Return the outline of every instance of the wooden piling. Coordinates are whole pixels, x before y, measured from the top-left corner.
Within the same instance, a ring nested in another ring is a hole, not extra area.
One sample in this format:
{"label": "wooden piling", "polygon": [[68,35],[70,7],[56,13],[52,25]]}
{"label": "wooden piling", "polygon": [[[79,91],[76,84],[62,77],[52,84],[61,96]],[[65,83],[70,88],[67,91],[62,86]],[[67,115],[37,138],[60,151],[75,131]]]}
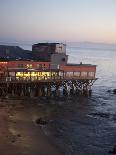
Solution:
{"label": "wooden piling", "polygon": [[[66,96],[68,95],[68,91],[69,93],[69,95],[92,95],[91,94],[92,91],[91,88],[95,80],[73,80],[75,79],[71,80],[72,79],[68,80],[60,79],[61,80],[39,81],[28,81],[24,82],[26,81],[6,82],[8,81],[2,82],[0,82],[0,96],[6,96],[10,94],[10,96],[27,96],[29,97],[34,96],[38,97],[43,96],[48,96],[48,97],[52,96],[57,97],[55,96],[60,96],[59,88],[62,87],[63,91],[63,95]],[[53,92],[52,88],[53,89],[54,87],[54,92]],[[70,91],[67,89],[70,88]]]}

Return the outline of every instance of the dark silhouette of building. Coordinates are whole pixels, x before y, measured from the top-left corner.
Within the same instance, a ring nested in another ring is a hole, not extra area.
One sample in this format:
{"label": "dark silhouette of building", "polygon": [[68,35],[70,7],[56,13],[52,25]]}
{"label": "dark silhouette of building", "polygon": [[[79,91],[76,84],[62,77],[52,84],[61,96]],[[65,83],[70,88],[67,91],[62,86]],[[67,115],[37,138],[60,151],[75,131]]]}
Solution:
{"label": "dark silhouette of building", "polygon": [[51,55],[53,54],[57,54],[55,53],[59,54],[63,53],[61,54],[66,54],[66,45],[61,43],[40,43],[32,45],[32,55],[34,60],[44,61],[48,61],[47,62],[51,61]]}

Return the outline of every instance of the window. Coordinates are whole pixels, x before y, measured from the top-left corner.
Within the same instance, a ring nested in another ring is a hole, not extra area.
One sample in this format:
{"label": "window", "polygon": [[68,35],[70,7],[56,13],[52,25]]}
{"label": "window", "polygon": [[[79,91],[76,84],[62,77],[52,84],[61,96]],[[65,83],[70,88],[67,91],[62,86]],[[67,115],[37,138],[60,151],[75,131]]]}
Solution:
{"label": "window", "polygon": [[62,62],[65,62],[65,58],[62,58]]}
{"label": "window", "polygon": [[63,72],[59,72],[59,76],[63,76]]}
{"label": "window", "polygon": [[9,76],[15,76],[15,72],[9,72]]}
{"label": "window", "polygon": [[18,64],[18,68],[24,68],[23,64]]}
{"label": "window", "polygon": [[74,72],[74,76],[80,76],[80,72]]}
{"label": "window", "polygon": [[27,64],[27,68],[32,69],[32,64]]}
{"label": "window", "polygon": [[73,76],[73,72],[68,72],[67,71],[66,76]]}
{"label": "window", "polygon": [[42,69],[42,64],[37,64],[37,68],[40,69]]}
{"label": "window", "polygon": [[42,76],[42,72],[38,72],[38,76]]}
{"label": "window", "polygon": [[90,72],[87,74],[91,77],[94,77],[94,72]]}
{"label": "window", "polygon": [[87,72],[81,72],[81,76],[85,76],[83,77],[87,76]]}

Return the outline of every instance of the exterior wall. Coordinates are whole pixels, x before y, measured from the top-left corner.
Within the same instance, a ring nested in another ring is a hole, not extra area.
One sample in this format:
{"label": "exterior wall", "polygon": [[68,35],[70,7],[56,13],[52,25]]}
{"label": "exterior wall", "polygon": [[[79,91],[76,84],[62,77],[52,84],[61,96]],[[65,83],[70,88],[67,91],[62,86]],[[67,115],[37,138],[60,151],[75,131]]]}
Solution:
{"label": "exterior wall", "polygon": [[10,68],[27,68],[40,69],[49,69],[50,63],[48,62],[41,62],[27,61],[10,61],[9,63],[8,61],[7,67]]}
{"label": "exterior wall", "polygon": [[0,62],[0,77],[4,76],[5,74],[5,72],[7,68],[7,62]]}
{"label": "exterior wall", "polygon": [[66,45],[65,44],[55,43],[41,43],[37,44],[34,44],[32,47],[32,53],[33,57],[35,60],[46,61],[50,61],[51,55],[57,53],[66,53]]}
{"label": "exterior wall", "polygon": [[8,62],[0,62],[0,75],[1,77],[3,73],[4,75],[4,71],[8,68],[7,67]]}
{"label": "exterior wall", "polygon": [[80,71],[91,72],[96,72],[96,66],[91,66],[93,65],[87,66],[89,65],[85,66],[87,65],[81,65],[75,66],[77,65],[73,66],[70,66],[60,65],[60,69],[65,71],[66,72],[73,72],[78,71],[82,72]]}
{"label": "exterior wall", "polygon": [[32,47],[32,55],[34,60],[46,61],[50,61],[51,54],[55,53],[56,48],[56,44],[41,43],[37,44],[34,44]]}
{"label": "exterior wall", "polygon": [[56,53],[58,54],[52,54],[51,57],[51,69],[59,69],[58,66],[62,64],[65,65],[67,64],[68,56],[66,54],[60,53]]}
{"label": "exterior wall", "polygon": [[[9,69],[38,69],[38,71],[44,72],[44,70],[51,69],[59,69],[55,71],[59,71],[58,72],[60,71],[58,70],[63,71],[64,74],[61,76],[64,76],[64,78],[77,79],[95,79],[96,70],[96,66],[94,65],[83,64],[81,65],[82,64],[76,65],[77,64],[73,65],[61,65],[60,63],[58,64],[51,64],[50,62],[46,62],[24,61],[11,61],[7,62],[0,62],[0,76],[6,75],[5,74],[6,70]],[[54,61],[52,62],[56,63],[55,59],[53,59]],[[37,72],[32,70],[34,72],[36,72],[32,74],[34,74]]]}
{"label": "exterior wall", "polygon": [[55,53],[65,53],[66,55],[66,45],[64,44],[56,44],[56,48]]}
{"label": "exterior wall", "polygon": [[37,51],[35,52],[42,53],[40,52],[44,53],[42,52],[49,53],[55,53],[56,48],[56,44],[46,43],[38,43],[40,44],[36,44],[32,45],[32,51]]}
{"label": "exterior wall", "polygon": [[8,62],[0,62],[0,70],[7,67]]}
{"label": "exterior wall", "polygon": [[64,71],[64,74],[65,78],[74,78],[89,79],[87,78],[92,79],[96,78],[95,77],[96,71],[96,66],[92,65],[94,66],[90,65],[77,65],[73,66],[75,65],[70,66],[68,65],[69,66],[62,65],[61,64],[60,69]]}

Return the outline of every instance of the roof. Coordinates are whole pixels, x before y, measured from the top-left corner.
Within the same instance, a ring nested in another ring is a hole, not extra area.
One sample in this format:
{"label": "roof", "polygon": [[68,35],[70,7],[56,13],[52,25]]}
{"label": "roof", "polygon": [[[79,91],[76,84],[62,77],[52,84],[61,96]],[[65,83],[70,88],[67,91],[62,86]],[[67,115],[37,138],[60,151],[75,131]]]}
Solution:
{"label": "roof", "polygon": [[81,64],[75,64],[71,63],[69,64],[69,63],[65,65],[67,66],[89,66],[87,67],[91,66],[89,67],[93,66],[97,66],[95,65],[89,64],[85,64],[79,63]]}
{"label": "roof", "polygon": [[33,46],[36,45],[43,45],[41,46],[45,45],[49,46],[59,44],[67,45],[66,44],[60,43],[36,43],[38,44],[33,44]]}

